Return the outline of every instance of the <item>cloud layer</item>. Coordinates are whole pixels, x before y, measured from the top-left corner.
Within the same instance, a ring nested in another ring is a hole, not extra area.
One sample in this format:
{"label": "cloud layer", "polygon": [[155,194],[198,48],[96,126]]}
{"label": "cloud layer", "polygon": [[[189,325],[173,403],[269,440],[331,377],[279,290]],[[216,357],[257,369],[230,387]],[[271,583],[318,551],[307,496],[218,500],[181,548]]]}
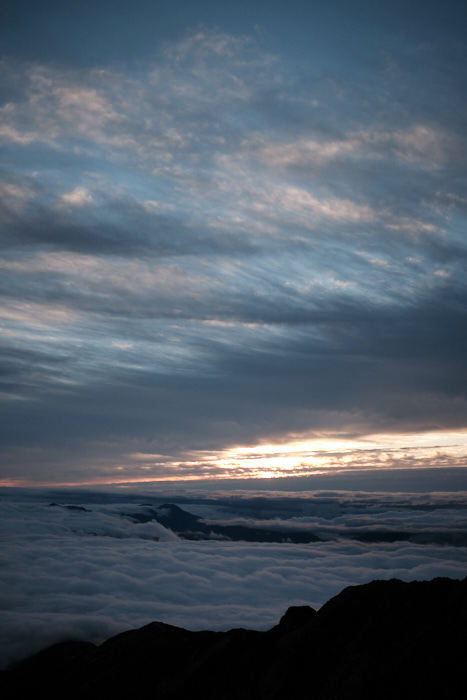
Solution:
{"label": "cloud layer", "polygon": [[[347,585],[367,582],[376,578],[428,579],[437,576],[464,577],[467,560],[466,546],[398,542],[377,544],[342,538],[352,531],[393,528],[422,533],[435,530],[453,534],[466,530],[465,494],[388,494],[326,491],[303,494],[216,494],[199,492],[191,496],[180,496],[179,505],[204,517],[238,519],[250,524],[267,521],[267,526],[312,527],[334,539],[307,545],[212,541],[185,542],[155,522],[137,523],[131,514],[147,512],[148,494],[112,494],[76,492],[4,494],[0,504],[5,542],[2,558],[0,655],[2,665],[52,643],[68,638],[98,641],[118,632],[157,620],[194,629],[225,629],[241,626],[260,629],[271,627],[289,605],[306,604],[318,607]],[[149,504],[163,503],[164,494],[149,498]],[[58,505],[50,506],[51,499],[62,498]]]}

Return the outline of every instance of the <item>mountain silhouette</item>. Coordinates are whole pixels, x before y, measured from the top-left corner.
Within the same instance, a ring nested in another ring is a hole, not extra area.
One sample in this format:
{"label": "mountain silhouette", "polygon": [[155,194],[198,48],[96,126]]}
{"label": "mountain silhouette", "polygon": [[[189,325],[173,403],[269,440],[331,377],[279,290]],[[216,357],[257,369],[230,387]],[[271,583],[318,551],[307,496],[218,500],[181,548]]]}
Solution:
{"label": "mountain silhouette", "polygon": [[195,540],[217,538],[235,541],[243,541],[281,543],[285,542],[300,543],[307,543],[321,541],[320,537],[307,530],[287,530],[259,528],[254,526],[232,525],[225,525],[205,522],[201,517],[194,515],[174,504],[168,503],[145,510],[147,512],[130,513],[124,514],[138,522],[144,522],[155,520],[184,539]]}
{"label": "mountain silhouette", "polygon": [[408,583],[395,579],[346,588],[318,611],[306,606],[289,608],[278,624],[267,632],[239,629],[222,632],[203,631],[195,632],[157,622],[115,636],[98,646],[84,642],[70,641],[57,644],[17,664],[0,675],[1,698],[27,698],[42,694],[49,698],[153,698],[157,700],[299,700],[405,700],[453,700],[467,697],[467,680],[465,666],[467,646],[467,580],[439,579]]}

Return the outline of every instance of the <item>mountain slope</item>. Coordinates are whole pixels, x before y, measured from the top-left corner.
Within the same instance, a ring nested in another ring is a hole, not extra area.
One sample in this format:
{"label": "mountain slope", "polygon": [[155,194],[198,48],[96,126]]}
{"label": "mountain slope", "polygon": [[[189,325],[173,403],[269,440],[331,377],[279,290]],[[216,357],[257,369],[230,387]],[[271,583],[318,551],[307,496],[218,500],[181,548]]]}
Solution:
{"label": "mountain slope", "polygon": [[346,588],[317,612],[308,607],[289,609],[277,626],[266,632],[239,629],[226,632],[193,632],[158,622],[116,636],[99,646],[81,642],[67,642],[56,645],[24,661],[2,674],[0,689],[4,698],[26,698],[44,691],[48,697],[112,698],[135,697],[177,700],[183,698],[210,700],[228,700],[239,698],[248,700],[309,698],[314,700],[349,699],[370,700],[467,697],[467,685],[465,672],[467,615],[467,580],[435,579],[429,582],[376,581],[365,585]]}

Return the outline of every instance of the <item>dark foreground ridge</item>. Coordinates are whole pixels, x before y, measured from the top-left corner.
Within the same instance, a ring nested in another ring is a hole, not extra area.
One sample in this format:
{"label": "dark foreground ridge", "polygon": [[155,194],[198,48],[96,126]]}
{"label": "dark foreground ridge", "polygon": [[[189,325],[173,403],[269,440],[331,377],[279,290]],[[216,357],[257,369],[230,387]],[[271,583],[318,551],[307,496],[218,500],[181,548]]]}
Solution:
{"label": "dark foreground ridge", "polygon": [[237,629],[226,632],[193,632],[158,622],[113,637],[101,645],[72,641],[57,644],[1,673],[0,690],[3,698],[30,698],[43,695],[48,698],[128,698],[184,700],[292,700],[306,698],[316,700],[447,699],[467,698],[466,652],[467,648],[467,578],[461,581],[437,578],[431,581],[405,583],[395,579],[346,588],[316,612],[310,606],[290,608],[275,627],[265,632]]}

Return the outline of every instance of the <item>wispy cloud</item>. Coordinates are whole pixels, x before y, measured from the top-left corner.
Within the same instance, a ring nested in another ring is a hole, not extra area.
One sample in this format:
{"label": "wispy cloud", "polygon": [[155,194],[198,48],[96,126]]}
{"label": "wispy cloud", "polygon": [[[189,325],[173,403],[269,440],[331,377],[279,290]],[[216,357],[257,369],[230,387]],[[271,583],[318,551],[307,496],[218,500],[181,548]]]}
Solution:
{"label": "wispy cloud", "polygon": [[[449,113],[420,93],[418,77],[401,48],[396,72],[376,62],[350,77],[335,66],[311,70],[262,39],[204,26],[162,43],[143,62],[93,65],[5,58],[2,64],[5,89],[0,136],[7,158],[0,189],[2,327],[5,454],[19,479],[37,474],[30,447],[41,445],[40,465],[66,463],[66,444],[76,461],[76,444],[92,445],[104,475],[142,476],[212,474],[215,467],[197,453],[290,438],[290,434],[323,429],[368,433],[391,431],[445,429],[465,425],[466,409],[463,384],[465,282],[464,197],[465,133],[454,117],[463,97],[444,83],[438,89],[454,103]],[[148,452],[169,455],[163,464],[122,464],[127,455]]]}
{"label": "wispy cloud", "polygon": [[88,192],[86,188],[80,187],[78,186],[68,193],[64,193],[61,197],[61,203],[65,206],[84,206],[92,202],[92,195]]}

